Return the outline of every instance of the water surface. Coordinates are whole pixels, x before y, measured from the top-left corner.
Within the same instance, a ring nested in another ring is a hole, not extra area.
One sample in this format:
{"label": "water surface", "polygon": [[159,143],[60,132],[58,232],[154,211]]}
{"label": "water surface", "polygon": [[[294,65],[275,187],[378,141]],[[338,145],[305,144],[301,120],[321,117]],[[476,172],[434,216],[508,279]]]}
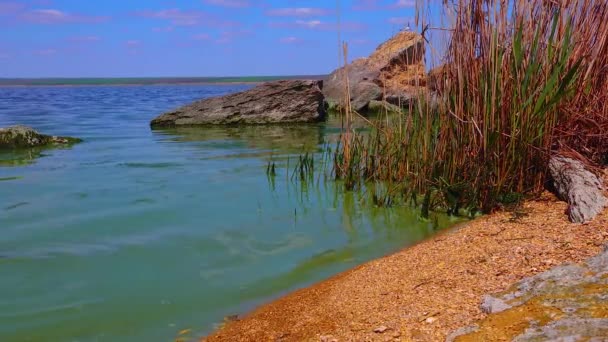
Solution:
{"label": "water surface", "polygon": [[[147,123],[157,114],[199,98],[244,90],[249,85],[164,86],[42,87],[0,87],[0,127],[19,123],[29,125],[44,133],[81,137],[85,142],[66,149],[12,151],[0,153],[0,341],[172,341],[180,329],[194,329],[185,336],[193,338],[209,332],[227,315],[242,313],[267,300],[425,238],[436,231],[432,224],[418,221],[416,213],[404,208],[373,208],[365,195],[335,191],[340,186],[317,177],[318,183],[302,191],[285,172],[286,164],[305,152],[317,153],[340,132],[337,124],[235,128],[203,128],[151,131]],[[269,159],[280,165],[273,183],[264,174]]]}

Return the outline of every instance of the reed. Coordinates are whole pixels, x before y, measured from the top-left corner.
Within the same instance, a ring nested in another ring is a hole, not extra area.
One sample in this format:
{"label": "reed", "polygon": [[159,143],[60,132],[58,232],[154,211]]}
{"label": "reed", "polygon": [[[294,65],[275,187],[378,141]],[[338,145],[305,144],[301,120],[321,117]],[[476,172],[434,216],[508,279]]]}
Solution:
{"label": "reed", "polygon": [[303,182],[308,181],[314,181],[314,173],[315,169],[314,164],[314,155],[309,155],[311,154],[307,153],[303,155],[300,155],[292,173],[292,182],[296,178]]}
{"label": "reed", "polygon": [[[444,4],[454,15],[450,41],[437,93],[421,92],[417,105],[397,120],[375,123],[373,133],[366,137],[346,131],[334,155],[334,171],[336,178],[343,179],[350,189],[363,182],[382,181],[388,184],[406,184],[400,194],[415,198],[421,197],[425,214],[433,206],[445,207],[450,213],[457,213],[463,209],[486,212],[521,199],[523,195],[536,195],[544,189],[548,160],[552,153],[568,153],[591,163],[601,163],[608,154],[608,3],[604,0],[510,0],[502,1],[480,0],[444,0]],[[346,115],[346,128],[353,117]],[[428,5],[429,1],[419,1],[420,6]]]}

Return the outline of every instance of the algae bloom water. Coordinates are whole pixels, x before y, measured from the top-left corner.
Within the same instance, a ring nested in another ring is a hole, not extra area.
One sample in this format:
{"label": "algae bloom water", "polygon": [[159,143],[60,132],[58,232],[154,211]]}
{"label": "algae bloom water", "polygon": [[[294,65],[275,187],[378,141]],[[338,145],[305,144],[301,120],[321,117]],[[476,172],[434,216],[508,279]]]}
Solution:
{"label": "algae bloom water", "polygon": [[[148,123],[157,114],[197,99],[243,90],[249,86],[219,85],[158,86],[0,87],[0,127],[23,123],[47,134],[81,137],[85,142],[68,149],[0,151],[0,341],[172,341],[181,330],[184,339],[193,339],[211,331],[225,316],[244,313],[256,305],[422,239],[436,232],[432,224],[419,221],[416,213],[405,208],[374,208],[360,194],[343,192],[331,182],[305,190],[293,185],[285,171],[288,162],[305,153],[317,156],[325,144],[339,135],[339,124],[330,122],[318,125],[214,128],[209,127],[159,131],[150,130]],[[278,162],[276,174],[270,182],[265,172],[270,159]]]}

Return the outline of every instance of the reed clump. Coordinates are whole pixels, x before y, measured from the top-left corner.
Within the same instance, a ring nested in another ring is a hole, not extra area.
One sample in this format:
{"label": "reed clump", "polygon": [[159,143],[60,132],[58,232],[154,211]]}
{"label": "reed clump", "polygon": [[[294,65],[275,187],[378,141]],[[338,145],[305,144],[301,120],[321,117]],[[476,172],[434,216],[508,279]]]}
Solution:
{"label": "reed clump", "polygon": [[376,123],[372,134],[366,137],[347,131],[335,153],[334,172],[350,189],[365,181],[382,181],[391,184],[406,184],[403,193],[414,198],[420,197],[426,212],[431,204],[443,207],[455,214],[464,208],[489,212],[502,205],[517,202],[522,196],[539,194],[545,187],[548,160],[553,153],[570,154],[591,164],[606,162],[608,151],[608,3],[604,0],[466,0],[443,1],[452,16],[453,26],[449,30],[451,37],[436,91],[421,92],[417,105],[397,120]]}

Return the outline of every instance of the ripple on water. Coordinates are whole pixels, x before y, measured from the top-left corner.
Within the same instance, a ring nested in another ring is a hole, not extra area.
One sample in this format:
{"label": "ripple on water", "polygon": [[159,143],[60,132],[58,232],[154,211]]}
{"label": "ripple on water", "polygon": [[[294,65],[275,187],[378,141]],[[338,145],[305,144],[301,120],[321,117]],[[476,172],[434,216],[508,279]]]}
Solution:
{"label": "ripple on water", "polygon": [[23,179],[23,176],[14,176],[10,177],[0,177],[0,181],[10,181]]}
{"label": "ripple on water", "polygon": [[84,307],[92,305],[97,304],[104,300],[98,299],[90,299],[88,300],[83,300],[57,305],[42,307],[38,307],[32,310],[28,310],[16,311],[8,313],[0,313],[0,318],[7,318],[5,319],[14,318],[18,318],[22,317],[30,319],[36,316],[46,315],[51,314],[57,314],[68,311],[78,311],[83,309]]}
{"label": "ripple on water", "polygon": [[151,198],[140,198],[130,202],[133,204],[153,204],[157,201]]}
{"label": "ripple on water", "polygon": [[302,248],[313,243],[313,240],[305,235],[295,233],[297,234],[291,234],[279,241],[264,241],[252,238],[248,239],[246,245],[249,251],[258,255],[279,255],[298,248]]}
{"label": "ripple on water", "polygon": [[21,202],[5,207],[5,209],[6,211],[13,210],[26,205],[31,204],[28,202]]}
{"label": "ripple on water", "polygon": [[131,168],[149,168],[156,169],[171,168],[183,166],[183,164],[171,162],[146,163],[144,162],[131,162],[127,163],[122,163],[118,165],[121,166]]}
{"label": "ripple on water", "polygon": [[21,261],[50,259],[73,256],[78,257],[88,257],[103,254],[112,254],[120,252],[130,247],[146,246],[146,248],[150,248],[154,243],[165,242],[173,238],[178,238],[184,235],[185,231],[177,229],[167,229],[167,227],[147,231],[141,231],[107,237],[103,238],[97,237],[95,241],[57,242],[54,243],[50,242],[44,245],[39,245],[28,248],[22,248],[11,250],[0,251],[1,257],[7,261]]}

